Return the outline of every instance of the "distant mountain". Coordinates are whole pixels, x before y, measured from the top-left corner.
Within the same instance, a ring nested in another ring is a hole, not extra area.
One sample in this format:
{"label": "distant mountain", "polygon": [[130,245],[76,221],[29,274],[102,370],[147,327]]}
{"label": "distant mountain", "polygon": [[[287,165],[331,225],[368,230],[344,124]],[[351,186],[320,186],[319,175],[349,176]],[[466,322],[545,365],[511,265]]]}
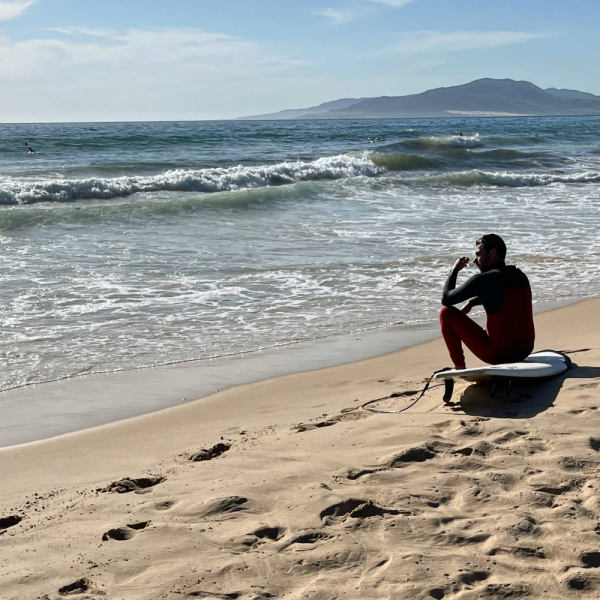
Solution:
{"label": "distant mountain", "polygon": [[[343,119],[391,118],[471,116],[535,116],[600,115],[600,97],[585,93],[567,90],[544,90],[529,82],[506,79],[484,78],[462,85],[430,90],[422,93],[405,96],[347,99],[326,103],[317,107],[246,118],[251,119]],[[566,97],[565,91],[584,95],[584,97]]]}
{"label": "distant mountain", "polygon": [[565,89],[547,88],[545,91],[555,96],[572,99],[579,99],[600,100],[600,96],[585,92],[581,92],[576,90]]}
{"label": "distant mountain", "polygon": [[303,118],[308,116],[322,114],[326,113],[332,110],[345,109],[365,99],[363,98],[359,99],[351,98],[337,100],[326,102],[318,106],[304,109],[288,109],[275,113],[253,116],[239,118],[238,120],[282,120]]}

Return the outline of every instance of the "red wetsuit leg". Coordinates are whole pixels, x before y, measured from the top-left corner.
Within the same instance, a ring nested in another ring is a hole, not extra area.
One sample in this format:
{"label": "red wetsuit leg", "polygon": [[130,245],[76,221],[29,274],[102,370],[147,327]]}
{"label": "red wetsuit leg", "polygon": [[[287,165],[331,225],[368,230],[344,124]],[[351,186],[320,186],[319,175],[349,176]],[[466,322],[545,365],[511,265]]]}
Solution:
{"label": "red wetsuit leg", "polygon": [[491,354],[491,341],[486,331],[465,314],[455,307],[444,307],[440,314],[441,330],[450,354],[451,359],[456,367],[461,367],[466,364],[462,346],[462,342],[479,358],[486,362],[490,362]]}

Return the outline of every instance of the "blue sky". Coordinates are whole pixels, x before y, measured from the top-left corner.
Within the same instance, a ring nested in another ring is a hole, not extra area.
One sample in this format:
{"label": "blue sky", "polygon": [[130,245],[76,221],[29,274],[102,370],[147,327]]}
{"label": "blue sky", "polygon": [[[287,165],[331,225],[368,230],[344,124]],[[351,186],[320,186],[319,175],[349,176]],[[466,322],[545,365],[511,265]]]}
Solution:
{"label": "blue sky", "polygon": [[227,118],[316,105],[337,98],[412,94],[436,87],[461,84],[482,77],[526,79],[542,87],[565,87],[600,94],[599,41],[600,2],[589,0],[392,0],[278,0],[13,0],[0,2],[0,122],[210,119]]}

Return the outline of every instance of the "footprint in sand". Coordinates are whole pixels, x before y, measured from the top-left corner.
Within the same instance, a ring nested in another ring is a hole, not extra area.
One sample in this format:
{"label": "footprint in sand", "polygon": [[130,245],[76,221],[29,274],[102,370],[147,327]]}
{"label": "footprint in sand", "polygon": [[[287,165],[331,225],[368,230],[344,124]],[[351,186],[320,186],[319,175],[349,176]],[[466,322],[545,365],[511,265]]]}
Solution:
{"label": "footprint in sand", "polygon": [[[243,596],[243,594],[239,592],[227,593],[221,593],[202,591],[195,591],[188,594],[191,597],[205,598],[207,600],[235,600]],[[254,596],[258,598],[264,595]],[[266,597],[271,597],[270,595]]]}
{"label": "footprint in sand", "polygon": [[457,455],[470,456],[473,454],[474,450],[472,447],[463,447],[465,448],[461,448],[454,451],[453,454]]}
{"label": "footprint in sand", "polygon": [[[598,407],[594,406],[590,406],[588,407],[579,409],[575,409],[567,411],[567,414],[574,415],[584,415],[589,412],[598,410]],[[590,396],[584,395],[586,396],[580,395],[579,398],[582,399],[586,399],[592,397]]]}
{"label": "footprint in sand", "polygon": [[485,586],[482,597],[487,598],[491,598],[500,600],[517,599],[530,595],[530,591],[529,588],[523,585],[516,585],[508,583],[502,584],[489,584]]}
{"label": "footprint in sand", "polygon": [[491,573],[484,571],[475,571],[473,572],[462,573],[458,578],[460,582],[470,586],[478,582],[484,581],[488,579]]}
{"label": "footprint in sand", "polygon": [[222,443],[217,443],[217,444],[208,449],[203,449],[196,453],[190,455],[189,458],[190,461],[198,462],[211,460],[220,456],[229,450],[230,450],[231,446],[230,444]]}
{"label": "footprint in sand", "polygon": [[537,520],[530,515],[524,515],[515,517],[511,515],[501,522],[506,531],[512,534],[513,536],[518,537],[529,535],[539,534],[539,529],[537,529]]}
{"label": "footprint in sand", "polygon": [[529,435],[530,431],[518,430],[509,430],[504,433],[492,441],[495,444],[502,445],[512,441],[517,438]]}
{"label": "footprint in sand", "polygon": [[166,477],[160,476],[149,476],[151,477],[139,478],[136,479],[127,477],[112,483],[105,488],[97,491],[107,492],[126,493],[132,492],[138,493],[147,493],[150,489],[166,480]]}
{"label": "footprint in sand", "polygon": [[434,538],[438,544],[452,547],[459,546],[466,546],[483,543],[489,539],[491,535],[487,533],[478,533],[470,535],[465,532],[448,532],[444,531],[434,537]]}
{"label": "footprint in sand", "polygon": [[584,565],[589,568],[600,568],[600,552],[594,551],[586,552],[581,555],[581,560]]}
{"label": "footprint in sand", "polygon": [[90,583],[88,579],[82,578],[70,584],[66,585],[62,587],[58,590],[59,594],[64,596],[82,594],[86,592],[90,589]]}
{"label": "footprint in sand", "polygon": [[489,549],[487,553],[490,556],[496,556],[499,554],[505,554],[514,556],[522,560],[524,558],[530,557],[534,558],[545,559],[546,555],[544,549],[538,546],[529,546],[522,545],[518,546],[499,546]]}
{"label": "footprint in sand", "polygon": [[321,511],[319,516],[325,525],[330,525],[338,521],[344,521],[350,518],[363,519],[378,516],[380,517],[388,515],[412,515],[409,511],[384,508],[377,505],[370,500],[354,499],[349,499],[333,505]]}
{"label": "footprint in sand", "polygon": [[368,417],[371,413],[359,412],[348,412],[325,420],[312,423],[301,423],[293,427],[292,430],[298,433],[313,430],[320,428],[329,427],[345,421],[355,421],[364,419]]}
{"label": "footprint in sand", "polygon": [[208,502],[204,505],[198,514],[199,517],[206,518],[216,517],[224,515],[228,515],[234,513],[247,510],[248,498],[237,496],[230,497],[220,498]]}
{"label": "footprint in sand", "polygon": [[[371,469],[365,469],[351,468],[344,471],[343,474],[336,476],[336,479],[344,478],[353,481],[360,479],[362,477],[385,471],[391,468],[398,468],[408,466],[409,463],[422,462],[435,458],[439,452],[450,448],[451,444],[443,444],[435,442],[429,442],[421,446],[406,449],[379,468]],[[468,455],[466,450],[464,453]]]}
{"label": "footprint in sand", "polygon": [[345,470],[341,476],[335,476],[336,480],[343,478],[351,481],[355,481],[365,476],[380,472],[383,469],[357,469],[352,468]]}
{"label": "footprint in sand", "polygon": [[571,456],[566,456],[568,457],[563,457],[558,461],[562,469],[569,471],[577,471],[592,470],[597,471],[599,464],[597,461],[586,460]]}
{"label": "footprint in sand", "polygon": [[486,458],[492,454],[493,452],[497,450],[496,446],[484,440],[481,440],[469,446],[459,449],[452,451],[452,454],[457,455],[461,454],[465,456],[469,456],[474,455],[481,458]]}
{"label": "footprint in sand", "polygon": [[574,590],[580,591],[589,588],[589,584],[588,580],[582,577],[575,577],[566,581],[566,584],[569,589]]}
{"label": "footprint in sand", "polygon": [[533,488],[535,492],[540,492],[556,496],[561,495],[570,491],[571,491],[572,487],[571,485],[567,484],[565,485],[555,486],[549,485],[545,485],[537,486]]}
{"label": "footprint in sand", "polygon": [[436,454],[433,448],[426,446],[416,447],[405,450],[395,457],[394,457],[390,463],[390,467],[396,467],[403,463],[416,462],[423,462],[435,458]]}
{"label": "footprint in sand", "polygon": [[2,535],[7,529],[16,525],[22,521],[22,517],[15,515],[11,515],[11,516],[0,518],[0,535]]}
{"label": "footprint in sand", "polygon": [[273,542],[279,540],[284,537],[286,531],[284,528],[277,526],[262,526],[253,532],[246,535],[240,541],[241,545],[250,548],[254,548],[269,541]]}
{"label": "footprint in sand", "polygon": [[111,540],[124,541],[132,538],[136,533],[136,531],[145,529],[150,523],[150,521],[138,522],[140,523],[129,524],[125,527],[121,527],[109,530],[103,534],[102,541],[107,541]]}
{"label": "footprint in sand", "polygon": [[281,527],[275,526],[264,526],[256,530],[251,534],[260,539],[267,539],[272,541],[276,541],[282,538],[285,534],[285,529]]}
{"label": "footprint in sand", "polygon": [[[472,572],[461,573],[458,577],[454,585],[443,587],[436,587],[427,591],[428,597],[437,600],[441,600],[445,598],[448,593],[454,595],[454,592],[458,592],[465,586],[470,587],[478,583],[486,580],[490,577],[490,573],[485,571],[474,571]],[[504,596],[487,595],[484,597],[499,598],[508,598],[513,596],[508,595]],[[480,598],[484,596],[479,595]]]}
{"label": "footprint in sand", "polygon": [[165,500],[167,501],[163,501],[157,502],[154,506],[155,510],[164,511],[171,509],[176,503],[175,501],[169,500]]}
{"label": "footprint in sand", "polygon": [[399,453],[388,463],[387,467],[395,468],[403,466],[407,463],[420,462],[424,462],[432,459],[441,453],[453,452],[456,444],[432,440],[424,443],[423,445],[406,449]]}
{"label": "footprint in sand", "polygon": [[321,541],[327,540],[333,537],[323,532],[309,532],[298,536],[291,540],[286,546],[287,548],[295,544],[313,544],[317,543]]}

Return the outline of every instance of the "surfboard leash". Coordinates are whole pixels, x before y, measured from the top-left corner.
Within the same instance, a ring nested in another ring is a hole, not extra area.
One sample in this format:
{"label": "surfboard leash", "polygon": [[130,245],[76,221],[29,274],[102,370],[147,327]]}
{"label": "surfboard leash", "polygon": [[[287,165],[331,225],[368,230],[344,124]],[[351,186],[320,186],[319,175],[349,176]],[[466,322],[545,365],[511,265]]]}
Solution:
{"label": "surfboard leash", "polygon": [[[415,391],[395,392],[388,396],[370,400],[359,406],[342,409],[341,413],[348,413],[360,409],[367,410],[371,412],[385,414],[395,414],[404,412],[416,405],[423,397],[428,390],[436,387],[440,387],[444,385],[444,383],[438,384],[432,386],[431,383],[436,375],[441,372],[449,369],[445,368],[435,372],[429,377],[424,386],[420,391]],[[402,409],[392,410],[382,410],[371,407],[374,403],[393,398],[416,395],[418,394],[417,398],[410,404]]]}

